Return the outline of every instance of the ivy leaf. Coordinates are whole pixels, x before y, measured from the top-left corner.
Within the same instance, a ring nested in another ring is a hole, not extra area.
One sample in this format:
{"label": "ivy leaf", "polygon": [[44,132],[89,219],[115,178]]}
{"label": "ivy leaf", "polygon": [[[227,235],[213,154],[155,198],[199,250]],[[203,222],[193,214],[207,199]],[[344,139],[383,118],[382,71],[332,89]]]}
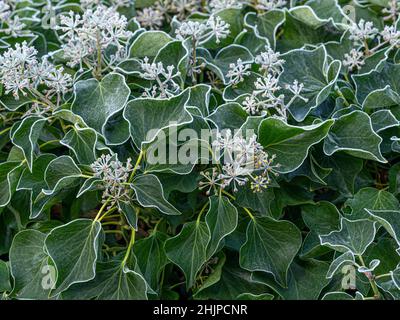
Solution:
{"label": "ivy leaf", "polygon": [[10,273],[8,265],[5,261],[0,260],[0,292],[8,292],[12,290],[10,279]]}
{"label": "ivy leaf", "polygon": [[279,119],[275,118],[268,118],[261,122],[259,129],[259,142],[270,155],[276,154],[276,159],[275,163],[279,163],[280,165],[279,171],[283,173],[291,172],[300,167],[308,155],[308,151],[312,145],[316,144],[326,137],[330,128],[333,124],[332,119],[318,124],[300,127],[290,125]]}
{"label": "ivy leaf", "polygon": [[163,47],[173,40],[169,35],[162,31],[148,31],[139,35],[132,44],[130,48],[130,57],[134,58],[155,57],[158,53],[162,47]]}
{"label": "ivy leaf", "polygon": [[[365,209],[370,215],[373,219],[383,226],[386,230],[394,239],[396,241],[400,248],[400,223],[399,224],[400,211],[392,210],[373,210]],[[399,251],[400,249],[397,250]]]}
{"label": "ivy leaf", "polygon": [[325,278],[328,268],[328,263],[315,260],[309,260],[305,261],[297,260],[292,263],[288,272],[288,276],[287,287],[283,288],[281,286],[277,285],[272,276],[266,273],[255,272],[252,277],[253,280],[267,285],[279,294],[284,300],[316,300],[325,286],[327,286],[330,280]]}
{"label": "ivy leaf", "polygon": [[203,60],[207,65],[208,68],[212,71],[222,80],[225,85],[229,84],[230,80],[227,76],[231,64],[236,64],[238,59],[241,59],[244,64],[251,64],[254,60],[253,56],[249,50],[245,47],[236,44],[232,44],[220,50],[214,58],[209,57],[207,58],[200,57],[199,59]]}
{"label": "ivy leaf", "polygon": [[80,178],[82,174],[81,170],[77,166],[71,157],[67,156],[61,156],[56,158],[49,163],[45,171],[45,180],[49,189],[47,190],[43,190],[44,195],[52,195],[61,190],[65,188],[69,187],[77,182]]}
{"label": "ivy leaf", "polygon": [[230,102],[232,103],[227,103],[219,106],[213,113],[209,115],[208,119],[212,121],[220,131],[222,130],[229,129],[234,130],[241,127],[246,121],[248,115],[243,109],[240,104],[235,102]]}
{"label": "ivy leaf", "polygon": [[349,220],[345,218],[341,218],[341,226],[340,230],[332,232],[326,235],[320,235],[321,244],[329,247],[333,249],[342,252],[350,251],[355,255],[361,256],[373,241],[375,237],[376,231],[375,222],[366,219],[354,220]]}
{"label": "ivy leaf", "polygon": [[[291,115],[299,122],[304,120],[311,110],[316,108],[327,99],[339,75],[341,63],[335,59],[327,68],[327,54],[324,45],[312,50],[307,50],[301,49],[297,50],[293,50],[281,56],[285,61],[283,74],[280,77],[280,82],[284,85],[291,85],[296,81],[303,83],[306,90],[301,91],[301,96],[307,99],[307,101],[297,98],[293,104],[289,108]],[[288,90],[284,90],[285,97],[288,103],[293,97],[293,93]]]}
{"label": "ivy leaf", "polygon": [[201,84],[191,87],[190,92],[190,96],[189,100],[187,104],[189,106],[193,106],[197,107],[200,111],[203,117],[207,117],[209,114],[210,97],[211,91],[211,87],[208,85],[202,84]]}
{"label": "ivy leaf", "polygon": [[204,299],[202,300],[210,299],[215,300],[240,299],[243,295],[250,294],[258,295],[265,294],[268,288],[263,284],[255,282],[251,278],[251,273],[240,267],[237,263],[238,259],[237,255],[228,252],[227,257],[220,258],[213,274],[210,275],[205,281],[205,283],[195,295],[195,299]]}
{"label": "ivy leaf", "polygon": [[114,73],[109,73],[100,81],[95,79],[81,80],[74,84],[74,100],[72,106],[72,111],[76,114],[82,117],[86,124],[100,133],[103,133],[104,127],[109,118],[115,114],[123,108],[127,102],[130,94],[130,90],[125,81],[125,79],[122,75]]}
{"label": "ivy leaf", "polygon": [[43,286],[49,263],[49,257],[44,250],[44,243],[46,235],[36,230],[23,230],[15,236],[10,249],[10,262],[11,272],[14,279],[14,288],[12,293],[19,299],[47,299],[50,292],[51,286],[47,288]]}
{"label": "ivy leaf", "polygon": [[74,284],[63,295],[64,299],[80,299],[113,300],[147,300],[147,287],[146,282],[140,274],[132,270],[126,265],[119,260],[117,259],[104,262],[98,262],[96,268],[96,275],[94,279],[89,282]]}
{"label": "ivy leaf", "polygon": [[79,163],[88,165],[92,163],[96,160],[96,151],[95,151],[97,140],[97,136],[96,131],[90,128],[83,128],[75,127],[68,132],[60,142],[63,146],[64,145],[69,148],[74,154]]}
{"label": "ivy leaf", "polygon": [[47,120],[41,117],[32,116],[26,118],[20,123],[13,127],[12,131],[11,140],[17,147],[21,149],[27,162],[29,169],[32,170],[32,166],[35,146],[42,130]]}
{"label": "ivy leaf", "polygon": [[131,184],[131,188],[134,189],[137,199],[140,204],[145,207],[154,207],[158,209],[163,213],[169,215],[180,215],[181,213],[171,204],[165,199],[162,185],[158,178],[154,175],[150,174],[144,174],[146,175],[141,175],[134,179]]}
{"label": "ivy leaf", "polygon": [[312,205],[304,205],[301,207],[302,215],[303,220],[309,229],[319,234],[326,234],[333,230],[338,230],[340,227],[340,218],[341,216],[337,208],[331,203],[326,201],[322,201]]}
{"label": "ivy leaf", "polygon": [[213,196],[209,198],[210,206],[205,218],[205,221],[209,230],[211,237],[210,241],[207,247],[207,258],[211,258],[219,248],[222,240],[236,229],[238,221],[238,213],[236,207],[225,197]]}
{"label": "ivy leaf", "polygon": [[194,222],[189,222],[184,225],[180,233],[176,236],[167,240],[165,243],[165,251],[168,259],[179,267],[185,275],[187,288],[191,288],[195,282],[197,274],[207,259],[206,250],[208,244],[210,240],[210,234],[208,229],[206,223],[199,221],[192,221]]}
{"label": "ivy leaf", "polygon": [[376,133],[378,133],[386,129],[399,126],[399,122],[390,110],[379,110],[375,112],[370,116],[373,129]]}
{"label": "ivy leaf", "polygon": [[157,231],[153,231],[149,237],[142,239],[138,240],[135,244],[133,248],[137,261],[138,266],[147,282],[153,290],[158,291],[159,287],[159,282],[161,274],[168,261],[166,254],[165,255],[164,245],[168,237],[167,235],[161,232]]}
{"label": "ivy leaf", "polygon": [[397,75],[400,73],[400,65],[385,63],[381,69],[382,70],[374,70],[367,74],[353,75],[352,77],[356,86],[356,96],[359,103],[362,104],[363,108],[373,108],[388,107],[400,104],[400,83]]}
{"label": "ivy leaf", "polygon": [[364,219],[369,217],[368,212],[364,209],[374,210],[396,210],[400,209],[400,204],[396,197],[390,193],[384,190],[380,190],[373,188],[368,187],[362,189],[355,195],[353,199],[348,199],[344,205],[351,207],[352,211],[351,215],[349,215],[346,217],[352,220],[360,219]]}
{"label": "ivy leaf", "polygon": [[16,189],[21,172],[22,174],[23,168],[20,161],[10,161],[1,163],[0,164],[0,208],[7,206],[9,203],[13,194],[16,190]]}
{"label": "ivy leaf", "polygon": [[242,268],[251,271],[259,271],[271,273],[278,283],[283,286],[286,286],[287,280],[287,274],[289,267],[298,251],[302,243],[301,234],[297,227],[292,223],[288,221],[277,221],[269,217],[253,218],[249,223],[246,234],[246,241],[240,249],[240,264]]}
{"label": "ivy leaf", "polygon": [[332,261],[327,272],[327,273],[326,277],[330,279],[334,276],[341,267],[348,264],[353,265],[355,264],[355,259],[354,255],[351,251],[347,251],[336,258]]}
{"label": "ivy leaf", "polygon": [[186,108],[187,103],[189,99],[189,89],[179,95],[168,99],[138,98],[129,102],[124,111],[124,118],[130,123],[130,133],[135,145],[139,148],[141,148],[142,144],[151,142],[158,134],[163,129],[172,126],[176,126],[192,122],[193,118]]}
{"label": "ivy leaf", "polygon": [[94,221],[87,219],[77,219],[54,229],[48,234],[45,240],[45,246],[46,250],[53,261],[57,270],[57,280],[55,290],[50,293],[54,296],[67,289],[75,283],[85,282],[93,279],[96,273],[95,268],[98,256],[99,241],[99,237],[101,230],[101,225],[98,221]]}
{"label": "ivy leaf", "polygon": [[373,131],[370,117],[365,113],[361,111],[355,111],[342,116],[336,120],[324,142],[324,152],[329,156],[339,151],[343,151],[353,156],[385,163],[388,161],[382,156],[380,149],[382,138]]}

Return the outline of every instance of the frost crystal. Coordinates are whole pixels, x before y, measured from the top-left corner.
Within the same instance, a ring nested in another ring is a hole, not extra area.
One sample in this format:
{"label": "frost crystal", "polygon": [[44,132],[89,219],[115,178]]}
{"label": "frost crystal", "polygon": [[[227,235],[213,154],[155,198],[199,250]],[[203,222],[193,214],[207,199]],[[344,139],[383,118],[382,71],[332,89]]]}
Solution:
{"label": "frost crystal", "polygon": [[384,30],[381,33],[384,40],[385,41],[391,43],[389,44],[395,46],[399,47],[400,45],[400,31],[396,31],[398,30],[394,27],[396,26],[385,26]]}
{"label": "frost crystal", "polygon": [[210,7],[212,12],[213,12],[228,8],[242,8],[242,4],[240,1],[236,0],[211,0],[209,4]]}

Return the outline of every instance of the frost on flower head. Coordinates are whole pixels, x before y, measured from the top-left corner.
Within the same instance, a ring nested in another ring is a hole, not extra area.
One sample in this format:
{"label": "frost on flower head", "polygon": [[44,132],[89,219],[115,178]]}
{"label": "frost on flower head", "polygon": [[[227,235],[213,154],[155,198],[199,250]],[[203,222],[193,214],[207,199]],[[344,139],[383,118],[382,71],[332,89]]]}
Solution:
{"label": "frost on flower head", "polygon": [[384,30],[381,33],[382,36],[384,41],[388,42],[391,45],[396,47],[400,47],[400,31],[397,30],[395,26],[391,25],[393,26],[385,26]]}
{"label": "frost on flower head", "polygon": [[363,52],[357,51],[356,49],[352,49],[348,55],[347,52],[344,56],[343,65],[349,69],[350,71],[362,69],[360,68],[365,64]]}
{"label": "frost on flower head", "polygon": [[72,84],[72,79],[70,75],[64,73],[62,68],[58,68],[49,62],[46,57],[39,60],[36,56],[38,51],[33,47],[28,46],[25,41],[21,44],[17,43],[15,49],[9,48],[4,54],[0,56],[0,78],[1,82],[5,88],[7,93],[12,93],[17,100],[21,93],[25,96],[30,92],[35,91],[39,85],[44,85],[48,88],[46,92],[48,97],[50,97],[55,94],[60,95],[69,90]]}
{"label": "frost on flower head", "polygon": [[349,28],[350,36],[349,35],[350,40],[352,40],[356,42],[363,42],[369,39],[373,39],[377,34],[379,30],[375,28],[372,22],[368,21],[369,22],[365,22],[362,18],[357,25],[357,23],[353,23],[353,25]]}
{"label": "frost on flower head", "polygon": [[241,1],[237,0],[211,0],[209,4],[210,7],[212,12],[213,12],[228,8],[242,8],[242,4]]}
{"label": "frost on flower head", "polygon": [[191,21],[183,22],[177,30],[176,29],[177,38],[181,40],[191,37],[195,41],[199,43],[205,43],[213,37],[215,37],[217,43],[219,43],[221,39],[225,39],[230,33],[229,28],[229,24],[224,21],[219,17],[212,16],[205,22]]}
{"label": "frost on flower head", "polygon": [[130,173],[133,169],[131,162],[131,159],[127,159],[125,165],[114,156],[102,154],[91,166],[95,177],[102,180],[104,189],[102,198],[104,202],[108,200],[109,207],[111,207],[121,201],[129,201],[130,197],[129,193],[130,189],[127,185],[129,179]]}
{"label": "frost on flower head", "polygon": [[229,65],[229,69],[230,68],[226,76],[231,79],[230,80],[230,84],[236,85],[244,80],[244,77],[250,75],[250,71],[248,70],[252,67],[251,66],[250,64],[244,64],[240,58],[239,58],[236,63],[237,64],[233,63]]}
{"label": "frost on flower head", "polygon": [[260,10],[269,10],[278,9],[284,7],[287,3],[287,1],[283,0],[258,0],[257,3],[256,8]]}
{"label": "frost on flower head", "polygon": [[4,33],[11,36],[15,38],[15,37],[22,36],[28,32],[22,30],[27,26],[21,22],[19,16],[13,13],[13,9],[10,2],[6,1],[0,0],[0,32]]}
{"label": "frost on flower head", "polygon": [[151,8],[143,8],[143,10],[137,12],[137,14],[136,18],[140,25],[145,28],[154,29],[158,29],[163,26],[164,18],[164,13],[160,10],[157,8],[153,8],[149,7]]}
{"label": "frost on flower head", "polygon": [[216,139],[212,144],[215,151],[221,155],[218,159],[223,159],[223,163],[220,167],[220,172],[217,168],[201,173],[204,179],[200,183],[200,189],[207,189],[208,195],[213,189],[215,193],[219,187],[224,189],[232,186],[234,192],[238,191],[238,187],[250,182],[251,187],[254,192],[260,192],[267,187],[272,181],[270,177],[271,172],[274,176],[278,174],[276,170],[280,165],[272,165],[274,157],[269,157],[257,140],[256,134],[244,139],[240,134],[233,134],[231,130],[226,130],[218,133]]}
{"label": "frost on flower head", "polygon": [[268,46],[265,46],[266,51],[261,53],[255,57],[255,63],[261,66],[260,67],[259,71],[261,72],[268,73],[270,72],[279,74],[282,70],[283,65],[285,61],[286,60],[280,59],[280,53],[273,50]]}
{"label": "frost on flower head", "polygon": [[60,20],[60,24],[56,29],[62,31],[60,38],[63,42],[62,48],[64,53],[65,58],[69,60],[68,64],[72,67],[78,65],[82,66],[84,59],[88,60],[92,66],[97,64],[99,50],[103,51],[112,45],[116,48],[115,52],[109,63],[120,60],[126,54],[125,49],[125,45],[131,34],[127,29],[127,18],[121,15],[113,8],[108,8],[102,5],[98,5],[95,9],[87,8],[82,16],[71,11],[68,15],[61,16]]}
{"label": "frost on flower head", "polygon": [[201,9],[202,5],[201,0],[163,0],[165,1],[161,1],[162,5],[164,6],[166,10],[175,16],[178,20],[182,20],[184,19],[189,15]]}
{"label": "frost on flower head", "polygon": [[146,57],[140,62],[142,71],[140,74],[140,77],[147,80],[155,81],[156,85],[145,91],[144,96],[155,98],[156,97],[167,98],[176,94],[179,89],[179,85],[173,79],[180,76],[180,72],[174,72],[174,66],[172,65],[168,66],[165,68],[162,62],[154,63],[149,63],[148,57]]}
{"label": "frost on flower head", "polygon": [[383,19],[384,21],[392,20],[394,23],[400,15],[400,5],[398,0],[389,0],[388,4],[388,8],[384,8],[381,12],[385,15]]}

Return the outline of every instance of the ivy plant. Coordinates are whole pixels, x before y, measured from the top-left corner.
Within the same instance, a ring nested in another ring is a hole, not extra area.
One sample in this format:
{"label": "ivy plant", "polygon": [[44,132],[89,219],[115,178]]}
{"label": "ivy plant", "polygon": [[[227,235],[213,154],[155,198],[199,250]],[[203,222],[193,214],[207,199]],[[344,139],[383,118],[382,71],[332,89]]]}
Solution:
{"label": "ivy plant", "polygon": [[400,299],[400,4],[399,0],[288,0],[184,0],[60,0],[0,0],[0,294],[3,299],[254,299],[261,300],[304,299],[345,300]]}

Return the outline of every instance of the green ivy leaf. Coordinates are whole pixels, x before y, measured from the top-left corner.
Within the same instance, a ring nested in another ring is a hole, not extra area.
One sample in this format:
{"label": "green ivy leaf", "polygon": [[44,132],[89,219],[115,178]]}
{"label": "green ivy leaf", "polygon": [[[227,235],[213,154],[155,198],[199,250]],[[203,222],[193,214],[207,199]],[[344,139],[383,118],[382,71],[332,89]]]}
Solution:
{"label": "green ivy leaf", "polygon": [[268,273],[255,272],[252,277],[253,280],[267,285],[279,294],[284,300],[317,300],[324,287],[328,285],[330,279],[326,279],[326,273],[328,269],[328,263],[315,260],[309,260],[305,261],[297,260],[292,263],[288,273],[287,287],[283,288],[276,283],[271,275],[267,274]]}
{"label": "green ivy leaf", "polygon": [[370,214],[371,218],[372,218],[384,227],[388,233],[392,236],[399,246],[398,253],[400,249],[400,222],[399,224],[400,211],[392,210],[372,210],[366,209],[366,211]]}
{"label": "green ivy leaf", "polygon": [[240,249],[240,264],[242,268],[251,271],[259,271],[271,273],[279,284],[285,286],[287,282],[287,274],[289,267],[300,248],[301,244],[301,234],[297,227],[292,223],[288,221],[277,221],[268,217],[253,218],[249,223],[246,234],[246,241]]}
{"label": "green ivy leaf", "polygon": [[162,47],[163,47],[173,40],[169,35],[162,31],[148,31],[139,35],[132,44],[130,48],[130,57],[134,58],[155,57],[158,53]]}
{"label": "green ivy leaf", "polygon": [[165,199],[162,185],[158,178],[154,175],[150,174],[144,174],[146,175],[141,175],[134,179],[131,185],[131,188],[134,189],[137,199],[140,204],[145,207],[154,207],[158,209],[163,213],[169,215],[180,215],[181,213],[171,204]]}
{"label": "green ivy leaf", "polygon": [[124,118],[130,123],[130,133],[135,145],[139,148],[141,148],[142,144],[151,142],[162,129],[172,126],[176,126],[192,122],[193,118],[186,108],[189,97],[189,91],[187,90],[179,95],[168,99],[138,98],[129,102],[124,111]]}
{"label": "green ivy leaf", "polygon": [[[43,287],[42,284],[46,284],[45,279],[46,274],[48,274],[49,258],[44,249],[44,242],[47,235],[35,230],[23,230],[15,236],[10,249],[10,262],[11,272],[14,279],[14,284],[13,295],[20,299],[48,299],[49,294],[52,286],[47,287]],[[53,278],[49,280],[56,280]]]}
{"label": "green ivy leaf", "polygon": [[127,102],[130,94],[130,90],[125,81],[125,79],[122,75],[114,73],[109,73],[100,81],[94,79],[82,80],[77,82],[74,87],[74,100],[72,106],[72,111],[83,118],[87,125],[100,133],[103,133],[104,127],[109,118],[115,114],[123,108]]}
{"label": "green ivy leaf", "polygon": [[375,222],[366,219],[354,220],[349,220],[342,217],[340,230],[332,232],[326,235],[320,235],[321,244],[329,247],[333,249],[342,252],[350,251],[355,255],[361,256],[373,241],[375,237],[376,231]]}
{"label": "green ivy leaf", "polygon": [[364,209],[375,210],[396,210],[400,209],[400,204],[396,197],[390,193],[384,190],[380,190],[373,188],[368,187],[360,190],[353,198],[346,201],[345,205],[351,207],[352,211],[351,215],[349,215],[346,217],[353,220],[360,219],[364,219],[369,217],[368,212]]}
{"label": "green ivy leaf", "polygon": [[373,131],[370,117],[365,113],[361,111],[355,111],[342,116],[336,120],[324,142],[324,152],[329,156],[339,151],[343,151],[353,156],[385,163],[388,161],[382,156],[380,149],[382,138]]}
{"label": "green ivy leaf", "polygon": [[158,291],[159,289],[159,282],[161,274],[168,261],[166,254],[165,255],[164,245],[168,237],[167,235],[163,233],[158,231],[154,231],[149,237],[142,239],[138,240],[135,244],[133,248],[134,253],[137,258],[137,262],[138,266],[147,282],[153,290]]}
{"label": "green ivy leaf", "polygon": [[0,292],[10,292],[12,289],[10,279],[10,271],[8,265],[5,261],[1,260],[0,261]]}
{"label": "green ivy leaf", "polygon": [[86,219],[77,219],[54,229],[48,234],[45,240],[45,248],[55,265],[57,270],[57,280],[55,288],[52,292],[52,297],[64,291],[75,283],[85,282],[93,279],[96,273],[95,268],[98,257],[99,237],[101,230],[101,225],[98,221],[94,221]]}
{"label": "green ivy leaf", "polygon": [[238,221],[238,213],[236,208],[226,197],[220,196],[213,196],[209,198],[210,206],[205,218],[205,221],[209,230],[211,237],[210,241],[207,247],[207,258],[211,258],[219,248],[221,243],[225,237],[232,233],[236,229]]}
{"label": "green ivy leaf", "polygon": [[330,128],[333,124],[332,119],[321,123],[308,126],[300,127],[290,125],[279,119],[275,118],[268,118],[261,122],[259,129],[259,141],[266,151],[271,155],[276,154],[276,159],[275,163],[279,163],[281,167],[279,169],[280,172],[285,173],[291,172],[300,167],[306,158],[309,150],[312,145],[316,144],[326,137]]}
{"label": "green ivy leaf", "polygon": [[75,127],[68,132],[60,142],[61,144],[66,146],[72,151],[79,163],[84,164],[92,164],[96,159],[96,150],[97,136],[96,131],[90,128],[83,128]]}
{"label": "green ivy leaf", "polygon": [[17,147],[21,149],[27,162],[29,169],[32,170],[32,165],[34,156],[34,152],[37,141],[44,126],[47,120],[41,117],[32,116],[26,118],[20,123],[13,127],[12,131],[11,140]]}
{"label": "green ivy leaf", "polygon": [[210,234],[208,229],[206,223],[199,221],[192,221],[194,222],[189,222],[184,225],[180,233],[176,236],[167,240],[165,243],[165,251],[168,259],[179,267],[185,275],[187,288],[191,288],[195,283],[197,274],[207,259],[206,250],[208,244],[210,240]]}

